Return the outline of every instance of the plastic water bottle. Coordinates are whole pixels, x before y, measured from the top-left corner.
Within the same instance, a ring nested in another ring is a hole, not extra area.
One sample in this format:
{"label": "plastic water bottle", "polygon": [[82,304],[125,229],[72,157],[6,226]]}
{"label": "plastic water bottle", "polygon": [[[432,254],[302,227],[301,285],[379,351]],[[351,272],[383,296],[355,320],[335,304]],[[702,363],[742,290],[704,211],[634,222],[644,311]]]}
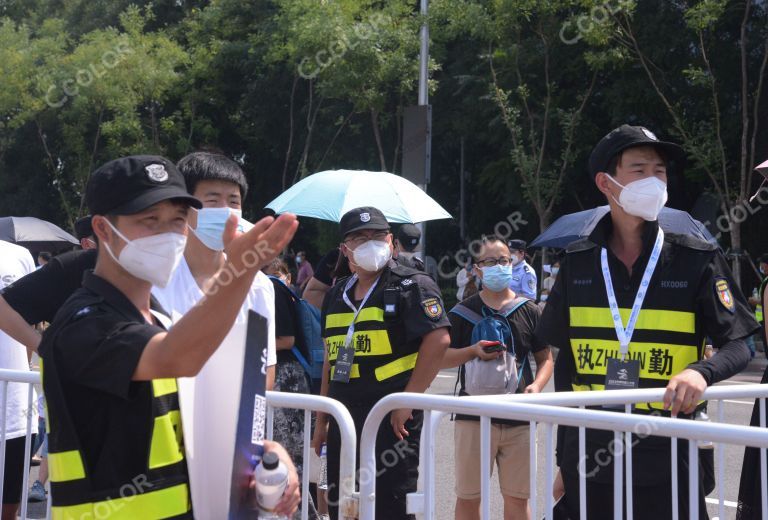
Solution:
{"label": "plastic water bottle", "polygon": [[266,452],[263,457],[260,464],[256,468],[254,474],[256,482],[256,495],[259,508],[259,519],[285,519],[286,517],[274,513],[274,509],[280,501],[286,488],[288,480],[288,471],[286,466],[281,462],[276,454],[272,452]]}
{"label": "plastic water bottle", "polygon": [[320,472],[318,481],[317,485],[318,489],[323,490],[328,490],[327,477],[327,447],[324,442],[321,447],[320,460]]}

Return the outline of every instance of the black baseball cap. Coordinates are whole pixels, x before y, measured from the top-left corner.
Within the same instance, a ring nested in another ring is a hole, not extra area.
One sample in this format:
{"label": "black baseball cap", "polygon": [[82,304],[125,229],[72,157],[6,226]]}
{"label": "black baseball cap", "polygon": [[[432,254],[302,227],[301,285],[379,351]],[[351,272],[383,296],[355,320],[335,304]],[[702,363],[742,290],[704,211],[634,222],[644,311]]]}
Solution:
{"label": "black baseball cap", "polygon": [[421,236],[421,232],[417,226],[413,224],[407,223],[400,226],[397,232],[396,237],[400,244],[407,248],[415,248],[419,243]]}
{"label": "black baseball cap", "polygon": [[390,226],[382,212],[376,208],[372,207],[359,207],[351,210],[344,214],[340,221],[340,232],[343,237],[355,231],[368,229],[375,230],[389,230]]}
{"label": "black baseball cap", "polygon": [[119,158],[102,165],[89,178],[86,189],[86,202],[92,215],[128,215],[137,213],[163,200],[175,199],[197,209],[202,208],[202,203],[187,192],[184,178],[171,160],[158,156],[138,155]]}
{"label": "black baseball cap", "polygon": [[76,220],[74,225],[75,237],[79,240],[93,236],[93,231],[91,223],[91,215],[87,215]]}
{"label": "black baseball cap", "polygon": [[600,172],[607,172],[611,160],[621,152],[632,147],[645,146],[652,146],[663,151],[669,161],[681,172],[686,162],[686,154],[682,147],[670,142],[660,141],[653,132],[644,127],[625,124],[613,130],[600,140],[591,153],[589,160],[589,172],[593,179]]}
{"label": "black baseball cap", "polygon": [[507,244],[510,250],[517,250],[526,251],[527,247],[527,242],[523,240],[519,239],[511,239],[513,240],[509,240]]}

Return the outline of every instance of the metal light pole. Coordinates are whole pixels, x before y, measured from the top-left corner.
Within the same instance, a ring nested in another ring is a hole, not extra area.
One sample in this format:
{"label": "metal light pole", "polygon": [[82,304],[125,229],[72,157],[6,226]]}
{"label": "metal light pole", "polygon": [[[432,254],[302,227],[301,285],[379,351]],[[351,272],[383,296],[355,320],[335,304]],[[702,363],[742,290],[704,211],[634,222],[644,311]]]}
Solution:
{"label": "metal light pole", "polygon": [[[429,30],[426,18],[428,14],[428,0],[421,0],[420,14],[424,17],[420,32],[420,52],[419,75],[419,82],[418,105],[423,106],[428,105],[428,72],[429,50]],[[420,247],[423,255],[423,259],[426,266],[426,226],[424,222],[416,224],[421,232],[421,242]],[[426,182],[430,180],[430,170],[431,166],[430,161],[426,161],[425,184],[418,185],[425,193],[427,190]],[[426,150],[429,157],[431,154],[431,132],[427,135]]]}

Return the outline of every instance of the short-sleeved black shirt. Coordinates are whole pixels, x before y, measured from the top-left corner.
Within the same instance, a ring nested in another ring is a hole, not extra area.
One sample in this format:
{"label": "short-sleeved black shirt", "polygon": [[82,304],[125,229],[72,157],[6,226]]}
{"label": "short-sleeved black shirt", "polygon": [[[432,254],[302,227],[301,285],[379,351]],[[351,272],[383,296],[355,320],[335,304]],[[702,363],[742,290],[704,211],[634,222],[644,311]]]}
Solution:
{"label": "short-sleeved black shirt", "polygon": [[[275,289],[275,334],[279,337],[293,336],[295,339],[295,344],[300,350],[307,360],[308,354],[302,332],[299,323],[299,318],[296,306],[297,302],[291,291],[287,288],[283,282],[276,278],[270,277]],[[277,362],[291,361],[296,359],[291,350],[277,350]]]}
{"label": "short-sleeved black shirt", "polygon": [[[132,377],[144,349],[151,338],[165,330],[161,324],[148,324],[140,312],[116,287],[91,272],[85,274],[82,287],[67,300],[43,337],[39,350],[44,362],[43,383],[51,426],[52,437],[56,435],[65,413],[69,415],[90,480],[103,489],[119,488],[135,477],[146,472],[153,425],[153,389],[151,381],[133,381]],[[178,468],[180,481],[186,479],[186,466]],[[48,377],[53,370],[57,386]],[[153,301],[152,309],[161,312],[158,305]]]}
{"label": "short-sleeved black shirt", "polygon": [[[534,334],[540,315],[540,309],[532,300],[528,301],[512,313],[508,318],[513,338],[518,367],[524,362],[522,377],[518,392],[523,391],[525,387],[533,382],[534,376],[528,357],[529,353],[537,353],[549,347],[540,341]],[[474,325],[456,314],[449,312],[449,317],[451,324],[451,348],[462,348],[470,346]],[[460,302],[471,310],[481,315],[484,307],[497,311],[486,306],[481,298],[480,292]],[[495,419],[491,421],[495,424],[524,425],[528,423],[517,421]],[[464,389],[464,371],[460,369],[459,378],[459,395],[467,395]],[[479,420],[476,416],[457,415],[456,420]]]}
{"label": "short-sleeved black shirt", "polygon": [[[393,351],[392,356],[376,363],[387,363],[399,357],[418,352],[421,345],[423,336],[437,329],[451,326],[443,306],[441,293],[434,280],[426,274],[397,265],[394,261],[390,261],[389,265],[383,270],[379,282],[366,303],[365,309],[373,307],[384,309],[383,297],[385,290],[397,290],[399,295],[397,316],[393,318],[385,318],[383,324]],[[329,396],[346,403],[368,403],[394,392],[404,391],[413,371],[409,370],[383,381],[363,377],[350,379],[349,383],[329,382]],[[321,315],[322,337],[329,343],[329,336],[338,333],[343,336],[347,331],[329,331],[328,322],[328,314],[343,314],[352,312],[343,300],[342,293],[349,279],[345,278],[338,281],[325,297]],[[346,293],[355,306],[359,306],[361,302],[354,300],[354,286]],[[393,268],[398,273],[406,273],[401,276],[392,272]],[[436,314],[430,315],[431,310],[437,310]]]}
{"label": "short-sleeved black shirt", "polygon": [[57,311],[74,292],[81,287],[84,272],[93,269],[96,263],[97,250],[78,250],[65,253],[52,258],[46,265],[8,286],[2,291],[2,295],[11,307],[22,316],[27,323],[34,324],[45,321],[52,322]]}

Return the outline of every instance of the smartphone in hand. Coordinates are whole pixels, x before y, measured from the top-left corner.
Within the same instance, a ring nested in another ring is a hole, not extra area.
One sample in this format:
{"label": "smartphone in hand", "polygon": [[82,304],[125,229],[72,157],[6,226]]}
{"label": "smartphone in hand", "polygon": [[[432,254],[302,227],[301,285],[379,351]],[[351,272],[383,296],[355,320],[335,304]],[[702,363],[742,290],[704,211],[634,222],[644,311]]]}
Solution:
{"label": "smartphone in hand", "polygon": [[498,341],[496,341],[483,347],[483,350],[487,353],[491,353],[505,351],[507,347]]}

